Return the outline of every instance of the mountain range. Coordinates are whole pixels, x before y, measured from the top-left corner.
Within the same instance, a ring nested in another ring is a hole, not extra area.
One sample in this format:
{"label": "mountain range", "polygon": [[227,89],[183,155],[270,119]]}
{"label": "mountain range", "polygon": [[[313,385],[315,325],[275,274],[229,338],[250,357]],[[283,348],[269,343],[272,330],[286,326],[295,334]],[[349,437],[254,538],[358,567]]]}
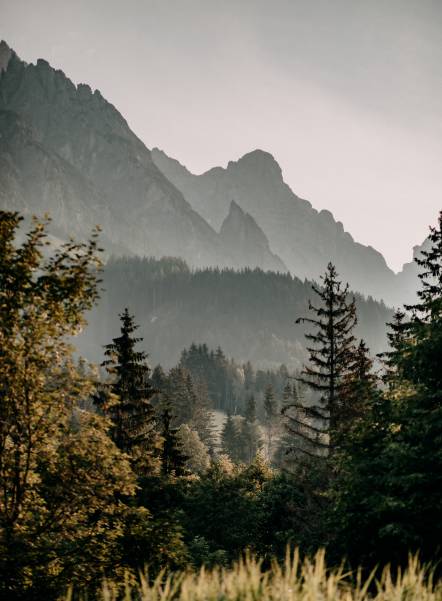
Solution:
{"label": "mountain range", "polygon": [[40,58],[35,65],[24,63],[5,42],[0,42],[0,207],[21,211],[24,215],[51,213],[53,234],[62,240],[72,235],[87,238],[94,224],[100,224],[103,230],[102,241],[108,256],[174,256],[183,258],[190,266],[198,268],[213,266],[239,268],[248,267],[290,273],[298,277],[317,280],[330,260],[334,262],[342,278],[350,283],[352,289],[396,305],[410,299],[416,286],[416,271],[408,268],[397,276],[389,269],[382,255],[371,247],[357,243],[328,210],[316,211],[309,202],[298,197],[284,181],[280,167],[271,154],[256,149],[225,167],[216,167],[199,176],[193,174],[177,161],[158,149],[149,150],[131,130],[122,115],[99,92],[84,84],[75,85],[61,72]]}

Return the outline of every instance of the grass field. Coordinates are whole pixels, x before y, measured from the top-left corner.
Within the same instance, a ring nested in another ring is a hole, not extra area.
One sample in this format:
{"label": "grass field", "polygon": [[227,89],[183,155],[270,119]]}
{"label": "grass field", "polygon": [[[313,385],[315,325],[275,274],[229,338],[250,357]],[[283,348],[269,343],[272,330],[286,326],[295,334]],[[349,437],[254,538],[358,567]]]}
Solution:
{"label": "grass field", "polygon": [[[314,560],[300,561],[299,556],[297,552],[287,555],[286,561],[281,565],[274,563],[271,569],[263,570],[261,564],[251,557],[237,563],[231,568],[177,573],[166,576],[162,574],[152,583],[143,575],[137,583],[131,583],[128,578],[125,583],[104,582],[99,598],[102,601],[283,601],[442,601],[442,583],[434,583],[431,572],[420,565],[416,558],[411,558],[407,570],[394,573],[389,567],[385,568],[378,579],[373,576],[363,579],[359,573],[349,573],[342,570],[327,570],[324,552],[318,553]],[[70,601],[73,597],[71,592],[63,601]]]}

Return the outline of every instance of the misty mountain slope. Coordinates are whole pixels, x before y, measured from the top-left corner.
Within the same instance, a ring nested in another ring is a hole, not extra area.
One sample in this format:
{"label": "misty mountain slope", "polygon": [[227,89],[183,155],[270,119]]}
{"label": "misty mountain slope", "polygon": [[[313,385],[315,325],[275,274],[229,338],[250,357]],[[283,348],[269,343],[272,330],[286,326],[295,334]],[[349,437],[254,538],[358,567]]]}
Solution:
{"label": "misty mountain slope", "polygon": [[335,263],[344,280],[349,281],[352,287],[364,293],[392,301],[394,296],[394,274],[388,267],[382,255],[374,249],[355,242],[349,233],[345,232],[342,223],[336,222],[329,211],[316,211],[308,201],[296,196],[284,181],[279,165],[269,153],[259,150],[246,154],[237,161],[231,161],[226,168],[216,167],[199,176],[192,174],[182,165],[158,149],[153,149],[152,154],[153,159],[162,172],[181,190],[188,201],[217,230],[228,211],[229,204],[232,198],[246,211],[252,215],[267,236],[272,249],[284,262],[292,273],[302,278],[317,278],[330,260]]}
{"label": "misty mountain slope", "polygon": [[[205,264],[206,258],[215,261],[220,253],[215,232],[190,206],[175,187],[168,181],[152,162],[149,151],[131,131],[118,111],[104,99],[98,91],[94,92],[86,85],[75,86],[62,72],[52,69],[46,61],[40,59],[36,65],[26,65],[13,52],[0,78],[0,109],[6,111],[3,116],[2,131],[10,126],[7,119],[19,121],[28,127],[42,152],[13,154],[21,145],[9,139],[9,169],[1,174],[1,184],[7,178],[10,199],[22,194],[24,207],[36,214],[55,209],[54,224],[70,233],[70,219],[63,220],[60,208],[64,207],[66,215],[76,214],[85,226],[80,234],[87,235],[94,219],[103,226],[105,238],[136,254],[179,254],[197,264]],[[32,189],[22,183],[38,170],[44,173],[47,166],[43,153],[52,158],[51,164],[65,165],[58,172],[59,185],[54,188],[49,177],[42,176],[47,186],[37,198]],[[72,193],[66,194],[68,188]]]}
{"label": "misty mountain slope", "polygon": [[287,268],[279,258],[271,252],[267,237],[250,214],[244,212],[234,200],[230,205],[229,212],[222,224],[219,235],[222,245],[230,255],[230,265],[235,265],[239,267],[260,267],[265,270],[288,272]]}
{"label": "misty mountain slope", "polygon": [[[59,70],[55,70],[45,60],[39,59],[36,65],[26,65],[4,42],[0,44],[0,122],[1,144],[0,199],[2,207],[21,211],[27,214],[51,213],[54,229],[63,237],[73,235],[83,238],[88,236],[93,225],[100,224],[103,229],[103,244],[109,253],[157,256],[171,255],[184,257],[193,266],[215,265],[239,267],[245,264],[238,246],[227,247],[225,241],[191,206],[176,187],[164,176],[151,159],[151,153],[130,129],[121,114],[96,91],[83,84],[76,86]],[[249,251],[250,265],[271,269],[286,269],[282,262],[272,254],[258,227],[251,228],[241,224],[247,218],[237,215],[237,227],[249,236],[244,243]]]}
{"label": "misty mountain slope", "polygon": [[[144,349],[150,353],[152,363],[160,362],[165,366],[171,367],[178,361],[181,350],[193,343],[207,343],[212,349],[220,345],[226,353],[240,361],[250,361],[259,366],[272,367],[285,363],[291,368],[298,368],[306,358],[305,324],[295,324],[295,318],[308,315],[308,300],[315,298],[310,284],[290,275],[248,269],[241,271],[210,269],[193,272],[182,260],[170,258],[161,260],[132,258],[110,260],[106,266],[103,277],[103,294],[98,306],[90,315],[90,325],[75,343],[83,354],[94,361],[102,361],[102,345],[107,344],[118,332],[119,325],[118,314],[127,306],[140,325],[139,335],[144,337]],[[373,354],[386,349],[386,322],[391,320],[392,311],[383,304],[357,295],[359,321],[356,333],[366,340]]]}
{"label": "misty mountain slope", "polygon": [[404,264],[402,270],[396,275],[396,284],[398,293],[400,297],[405,299],[404,303],[412,304],[416,302],[418,297],[417,296],[416,291],[421,288],[421,283],[419,278],[419,274],[422,270],[415,261],[416,258],[422,258],[422,251],[429,251],[431,247],[431,242],[427,237],[422,244],[413,247],[413,260]]}

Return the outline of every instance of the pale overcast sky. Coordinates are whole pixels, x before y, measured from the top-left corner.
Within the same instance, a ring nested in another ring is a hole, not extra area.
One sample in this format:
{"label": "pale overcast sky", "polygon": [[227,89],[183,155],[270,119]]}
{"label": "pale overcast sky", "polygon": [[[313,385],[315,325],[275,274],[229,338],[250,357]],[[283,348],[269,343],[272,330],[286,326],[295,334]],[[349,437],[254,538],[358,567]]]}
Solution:
{"label": "pale overcast sky", "polygon": [[285,179],[297,194],[310,200],[317,209],[329,208],[357,240],[380,250],[394,270],[410,259],[412,246],[422,241],[442,206],[442,0],[77,0],[0,0],[0,38],[4,38],[25,61],[33,62],[41,56],[63,71],[76,83],[85,82],[96,88],[121,111],[136,134],[151,148],[156,145],[197,173],[236,159],[252,149],[261,148],[272,153],[282,167]]}

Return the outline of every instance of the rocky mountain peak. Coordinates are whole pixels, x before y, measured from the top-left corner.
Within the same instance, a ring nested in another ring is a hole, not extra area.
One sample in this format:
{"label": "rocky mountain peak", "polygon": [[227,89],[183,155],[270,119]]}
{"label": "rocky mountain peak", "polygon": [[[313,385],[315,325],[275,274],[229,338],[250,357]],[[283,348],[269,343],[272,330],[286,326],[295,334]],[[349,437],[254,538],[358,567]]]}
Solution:
{"label": "rocky mountain peak", "polygon": [[246,214],[242,209],[235,201],[236,200],[232,200],[230,204],[229,213],[227,218],[230,216],[235,216],[236,213],[240,217],[244,217],[247,215]]}
{"label": "rocky mountain peak", "polygon": [[243,210],[233,199],[230,204],[230,205],[228,214],[222,224],[220,232],[220,236],[225,236],[228,231],[228,234],[249,236],[252,231],[256,240],[257,236],[261,241],[265,240],[267,245],[268,243],[267,238],[262,230],[251,215]]}
{"label": "rocky mountain peak", "polygon": [[284,272],[288,271],[286,267],[279,257],[272,253],[267,236],[251,215],[243,210],[238,203],[232,200],[230,204],[229,212],[222,224],[219,235],[223,245],[231,253],[232,259],[232,263],[242,267],[252,267],[259,266],[271,270]]}
{"label": "rocky mountain peak", "polygon": [[282,179],[282,170],[272,154],[260,149],[256,149],[244,155],[236,161],[230,161],[227,168],[228,170],[233,168],[246,171],[260,172],[267,176],[272,175],[278,178]]}
{"label": "rocky mountain peak", "polygon": [[7,69],[10,60],[14,52],[4,40],[0,40],[0,74]]}

